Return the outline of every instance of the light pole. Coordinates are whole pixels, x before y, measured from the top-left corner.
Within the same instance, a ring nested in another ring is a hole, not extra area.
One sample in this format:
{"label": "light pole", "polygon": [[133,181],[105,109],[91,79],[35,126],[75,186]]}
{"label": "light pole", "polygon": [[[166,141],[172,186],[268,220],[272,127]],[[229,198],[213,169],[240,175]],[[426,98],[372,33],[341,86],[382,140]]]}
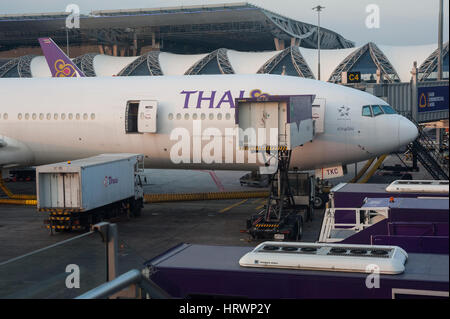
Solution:
{"label": "light pole", "polygon": [[442,32],[443,34],[443,0],[439,0],[439,20],[438,29],[439,27],[438,34],[438,69],[437,80],[442,80],[442,71],[443,73],[442,64],[442,55],[443,37]]}
{"label": "light pole", "polygon": [[318,15],[318,21],[317,32],[317,36],[318,58],[318,80],[322,79],[320,77],[320,13],[325,7],[319,5],[311,9],[317,11]]}

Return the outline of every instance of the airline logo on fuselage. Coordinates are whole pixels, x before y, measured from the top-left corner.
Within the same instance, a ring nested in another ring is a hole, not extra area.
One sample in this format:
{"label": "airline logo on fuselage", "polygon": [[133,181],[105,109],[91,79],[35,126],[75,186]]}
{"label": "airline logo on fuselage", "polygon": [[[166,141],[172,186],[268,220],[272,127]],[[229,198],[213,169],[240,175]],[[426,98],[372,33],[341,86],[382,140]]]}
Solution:
{"label": "airline logo on fuselage", "polygon": [[[183,108],[200,108],[204,107],[211,108],[222,108],[224,107],[235,108],[235,97],[229,89],[223,93],[219,93],[215,90],[211,91],[191,90],[193,91],[184,90],[179,93],[184,96],[184,103]],[[264,93],[258,89],[253,89],[255,90],[250,91],[250,97],[255,98],[266,97],[270,94]],[[237,98],[240,99],[244,98],[246,90],[240,90]]]}

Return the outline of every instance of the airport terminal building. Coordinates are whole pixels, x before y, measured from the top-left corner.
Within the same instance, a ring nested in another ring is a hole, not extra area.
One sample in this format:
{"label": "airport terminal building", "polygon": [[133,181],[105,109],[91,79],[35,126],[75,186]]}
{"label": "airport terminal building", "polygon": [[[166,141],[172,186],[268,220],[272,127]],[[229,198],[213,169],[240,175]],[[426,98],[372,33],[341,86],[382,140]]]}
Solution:
{"label": "airport terminal building", "polygon": [[[87,76],[114,76],[214,74],[252,74],[256,73],[283,74],[341,83],[342,72],[360,71],[363,82],[376,83],[378,78],[387,83],[408,82],[411,78],[410,72],[414,62],[418,64],[420,81],[433,80],[437,77],[437,45],[406,46],[383,46],[370,42],[359,47],[338,33],[324,28],[320,28],[321,74],[317,74],[317,62],[318,30],[317,26],[288,18],[262,8],[246,3],[233,4],[160,8],[148,9],[92,11],[89,15],[80,15],[80,28],[66,29],[67,12],[56,13],[9,15],[0,16],[0,77],[51,77],[37,41],[38,37],[50,37],[62,47],[69,50],[69,55]],[[448,47],[447,43],[443,47],[444,78],[448,79],[449,70]],[[66,48],[67,41],[71,45]]]}

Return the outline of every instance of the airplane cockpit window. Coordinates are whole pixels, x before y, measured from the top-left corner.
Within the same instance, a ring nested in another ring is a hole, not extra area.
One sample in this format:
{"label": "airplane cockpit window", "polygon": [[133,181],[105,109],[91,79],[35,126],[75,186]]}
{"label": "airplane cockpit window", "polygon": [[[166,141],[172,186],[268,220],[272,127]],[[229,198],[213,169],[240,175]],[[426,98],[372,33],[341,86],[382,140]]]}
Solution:
{"label": "airplane cockpit window", "polygon": [[379,105],[372,105],[373,116],[375,117],[379,115],[384,114],[383,110],[382,109]]}
{"label": "airplane cockpit window", "polygon": [[387,105],[381,105],[382,108],[385,114],[397,114],[397,113],[391,106]]}
{"label": "airplane cockpit window", "polygon": [[372,117],[372,113],[371,108],[368,104],[367,106],[363,106],[362,112],[362,116],[368,117]]}

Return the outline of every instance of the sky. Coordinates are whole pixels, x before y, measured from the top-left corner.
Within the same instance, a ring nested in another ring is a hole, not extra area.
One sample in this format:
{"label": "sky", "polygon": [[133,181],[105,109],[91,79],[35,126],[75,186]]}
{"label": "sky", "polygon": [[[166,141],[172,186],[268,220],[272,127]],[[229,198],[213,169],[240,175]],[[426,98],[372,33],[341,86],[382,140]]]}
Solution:
{"label": "sky", "polygon": [[[334,31],[353,41],[359,46],[370,41],[383,45],[416,45],[437,43],[438,37],[438,16],[439,0],[248,0],[253,4],[294,19],[313,24],[317,24],[317,14],[311,9],[319,4],[325,7],[321,15],[321,25]],[[79,5],[82,14],[89,14],[92,10],[113,9],[150,8],[170,6],[179,6],[242,2],[238,0],[37,0],[0,0],[0,14],[54,12],[65,11],[66,6],[73,3]],[[365,23],[369,15],[366,11],[367,5],[376,4],[379,9],[379,28],[368,28]],[[449,0],[444,0],[444,42],[449,40]]]}

